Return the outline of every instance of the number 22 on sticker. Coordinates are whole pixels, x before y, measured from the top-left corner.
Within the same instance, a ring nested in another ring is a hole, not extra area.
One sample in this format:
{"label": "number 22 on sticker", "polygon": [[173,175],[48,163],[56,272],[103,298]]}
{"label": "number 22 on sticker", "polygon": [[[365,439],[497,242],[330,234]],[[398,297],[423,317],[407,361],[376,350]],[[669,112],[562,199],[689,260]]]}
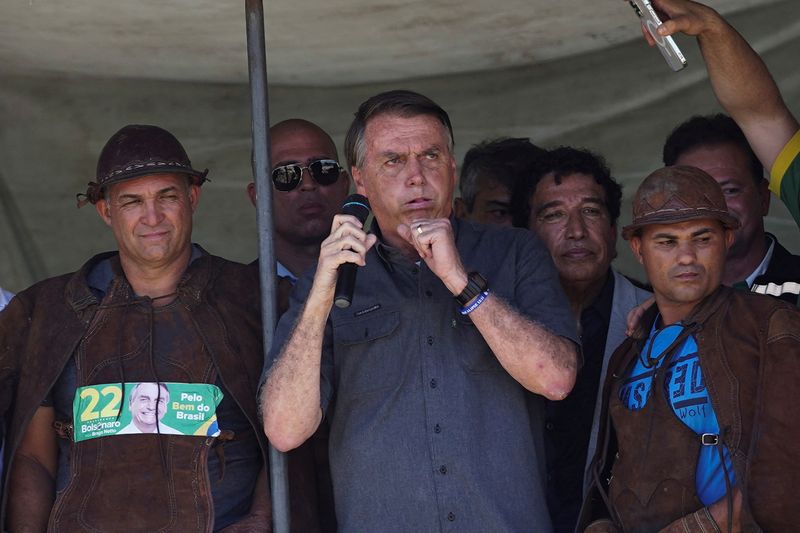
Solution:
{"label": "number 22 on sticker", "polygon": [[[80,396],[81,400],[88,398],[89,400],[88,404],[81,414],[80,419],[81,423],[101,418],[113,417],[117,414],[122,397],[122,393],[119,386],[113,385],[109,385],[99,390],[92,388],[86,388],[80,392]],[[101,394],[106,404],[99,413],[96,409],[100,401]]]}

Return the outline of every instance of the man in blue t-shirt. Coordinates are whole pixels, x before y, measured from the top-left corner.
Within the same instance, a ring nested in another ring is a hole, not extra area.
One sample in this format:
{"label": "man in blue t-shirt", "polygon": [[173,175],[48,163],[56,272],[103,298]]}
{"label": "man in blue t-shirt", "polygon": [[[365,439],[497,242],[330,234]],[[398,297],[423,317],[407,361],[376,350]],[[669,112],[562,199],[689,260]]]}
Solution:
{"label": "man in blue t-shirt", "polygon": [[799,436],[792,407],[800,401],[800,338],[797,334],[800,312],[793,305],[765,296],[722,286],[725,258],[740,222],[728,211],[721,187],[710,175],[694,167],[673,166],[655,171],[642,182],[633,201],[633,222],[622,230],[652,284],[656,303],[643,318],[637,331],[612,355],[603,389],[603,415],[598,441],[602,446],[592,463],[593,485],[583,505],[578,530],[592,533],[626,531],[783,531],[793,529],[800,520],[800,512],[792,495],[800,470],[795,442]]}
{"label": "man in blue t-shirt", "polygon": [[[652,386],[659,370],[663,371],[664,385],[661,390],[673,414],[684,424],[698,435],[718,435],[720,431],[719,424],[704,381],[696,341],[691,334],[683,334],[686,328],[679,322],[659,328],[654,323],[642,353],[649,354],[650,359],[637,358],[630,373],[626,375],[620,388],[619,399],[626,408],[633,411],[644,410],[652,393]],[[726,495],[726,472],[730,486],[735,484],[729,452],[722,446],[722,455],[725,459],[724,465],[718,452],[714,446],[704,446],[700,448],[695,475],[695,487],[700,500],[706,506],[710,506]],[[686,335],[683,341],[675,342],[681,334]]]}

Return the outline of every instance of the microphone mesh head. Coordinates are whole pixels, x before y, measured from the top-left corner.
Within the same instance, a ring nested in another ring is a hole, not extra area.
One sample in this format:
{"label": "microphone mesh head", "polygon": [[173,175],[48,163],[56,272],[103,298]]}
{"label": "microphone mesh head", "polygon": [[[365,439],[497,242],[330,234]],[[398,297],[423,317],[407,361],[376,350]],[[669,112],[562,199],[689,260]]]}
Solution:
{"label": "microphone mesh head", "polygon": [[367,219],[370,213],[370,208],[368,200],[365,196],[356,193],[347,197],[344,202],[342,208],[342,213],[355,216],[363,224]]}

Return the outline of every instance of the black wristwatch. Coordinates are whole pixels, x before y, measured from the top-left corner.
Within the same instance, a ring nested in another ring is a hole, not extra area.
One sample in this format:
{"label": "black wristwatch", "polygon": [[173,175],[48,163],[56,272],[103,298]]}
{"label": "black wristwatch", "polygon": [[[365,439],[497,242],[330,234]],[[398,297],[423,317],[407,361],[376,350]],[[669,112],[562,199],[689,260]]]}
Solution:
{"label": "black wristwatch", "polygon": [[482,275],[477,272],[470,272],[468,275],[468,281],[466,286],[458,296],[454,296],[461,307],[466,307],[471,300],[488,289],[488,284],[486,279]]}

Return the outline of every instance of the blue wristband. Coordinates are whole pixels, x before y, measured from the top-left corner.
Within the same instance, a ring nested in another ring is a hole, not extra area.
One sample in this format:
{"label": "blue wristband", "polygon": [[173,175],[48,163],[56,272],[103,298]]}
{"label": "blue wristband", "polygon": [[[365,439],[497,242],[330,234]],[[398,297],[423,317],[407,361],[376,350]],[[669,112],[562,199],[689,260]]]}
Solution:
{"label": "blue wristband", "polygon": [[460,313],[463,315],[467,315],[472,312],[485,301],[489,294],[489,289],[487,289],[476,297],[473,303],[466,307],[460,308]]}

